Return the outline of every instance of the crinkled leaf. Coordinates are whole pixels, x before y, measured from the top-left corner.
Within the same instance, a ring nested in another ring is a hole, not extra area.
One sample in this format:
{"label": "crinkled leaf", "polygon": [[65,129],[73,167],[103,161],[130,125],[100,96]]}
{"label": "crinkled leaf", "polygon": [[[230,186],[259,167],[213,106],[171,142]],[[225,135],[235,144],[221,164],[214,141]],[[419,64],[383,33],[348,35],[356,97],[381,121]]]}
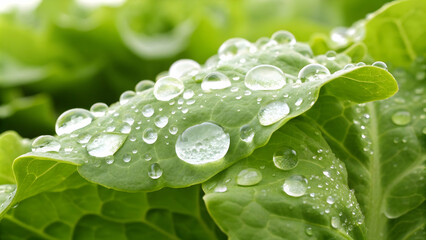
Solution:
{"label": "crinkled leaf", "polygon": [[12,169],[12,164],[14,159],[19,156],[30,151],[29,141],[23,139],[16,133],[12,131],[1,133],[0,138],[0,184],[15,184],[15,180]]}
{"label": "crinkled leaf", "polygon": [[[214,219],[230,239],[306,239],[310,238],[321,239],[364,239],[365,227],[363,223],[363,216],[353,193],[348,189],[346,170],[340,160],[336,158],[317,128],[313,127],[312,122],[298,118],[291,121],[274,133],[267,145],[257,150],[249,157],[239,162],[202,185],[206,194],[204,198],[208,209]],[[278,169],[274,164],[273,157],[277,152],[290,151],[295,151],[295,157],[298,162],[294,168],[287,170]],[[262,174],[260,182],[254,185],[244,186],[240,185],[241,172],[248,169],[255,169]],[[306,178],[305,192],[283,191],[284,183],[295,176]]]}

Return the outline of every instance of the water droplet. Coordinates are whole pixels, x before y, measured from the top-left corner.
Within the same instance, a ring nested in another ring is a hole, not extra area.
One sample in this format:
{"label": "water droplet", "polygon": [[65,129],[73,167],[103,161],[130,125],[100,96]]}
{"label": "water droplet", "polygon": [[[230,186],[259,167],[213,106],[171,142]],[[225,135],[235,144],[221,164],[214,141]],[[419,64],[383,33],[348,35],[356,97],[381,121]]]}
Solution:
{"label": "water droplet", "polygon": [[245,52],[249,52],[252,45],[250,42],[244,39],[240,38],[233,38],[224,42],[220,47],[218,51],[218,55],[220,59],[229,59],[237,55]]}
{"label": "water droplet", "polygon": [[199,70],[201,68],[199,64],[195,61],[190,59],[182,59],[173,63],[170,68],[169,71],[170,76],[175,78],[179,78],[193,71]]}
{"label": "water droplet", "polygon": [[293,34],[289,32],[284,30],[282,30],[275,32],[271,37],[271,39],[280,44],[285,44],[294,45],[296,42],[296,40]]}
{"label": "water droplet", "polygon": [[32,151],[35,152],[57,152],[60,150],[61,146],[61,145],[55,137],[48,135],[42,135],[35,139],[32,144]]}
{"label": "water droplet", "polygon": [[78,143],[83,144],[84,144],[88,143],[92,136],[91,135],[86,133],[83,133],[79,135],[78,138]]}
{"label": "water droplet", "polygon": [[294,197],[298,197],[302,196],[306,193],[307,187],[307,182],[306,178],[303,177],[298,175],[294,175],[285,180],[283,187],[284,192],[290,196]]}
{"label": "water droplet", "polygon": [[335,60],[337,55],[337,54],[336,52],[331,50],[332,51],[328,51],[325,55],[328,60]]}
{"label": "water droplet", "polygon": [[286,84],[286,80],[284,74],[281,69],[271,65],[261,65],[254,67],[248,71],[245,77],[244,82],[246,87],[252,90],[275,90],[280,89]]}
{"label": "water droplet", "polygon": [[182,81],[176,78],[170,77],[171,76],[168,76],[161,78],[155,83],[154,88],[154,95],[157,100],[164,101],[168,101],[178,96],[182,93],[184,89],[184,85]]}
{"label": "water droplet", "polygon": [[344,66],[344,70],[349,70],[354,68],[356,66],[353,64],[348,64]]}
{"label": "water droplet", "polygon": [[253,140],[255,133],[254,129],[248,125],[243,125],[240,129],[240,136],[241,140],[242,140],[249,143]]}
{"label": "water droplet", "polygon": [[227,187],[224,185],[221,185],[217,186],[214,190],[214,192],[221,193],[226,192],[227,191]]}
{"label": "water droplet", "polygon": [[348,44],[347,28],[342,27],[338,27],[333,29],[332,28],[331,35],[331,40],[336,43],[339,47],[342,46],[342,47]]}
{"label": "water droplet", "polygon": [[272,125],[273,124],[279,121],[285,117],[290,113],[290,109],[287,103],[280,101],[276,101],[267,105],[260,110],[258,114],[258,118],[261,125],[266,126]]}
{"label": "water droplet", "polygon": [[147,161],[153,160],[152,159],[152,155],[148,153],[147,152],[144,156],[144,160]]}
{"label": "water droplet", "polygon": [[173,135],[174,135],[178,132],[178,128],[175,126],[170,126],[169,129],[169,133]]}
{"label": "water droplet", "polygon": [[313,235],[313,231],[311,227],[307,227],[305,230],[306,235],[311,236]]}
{"label": "water droplet", "polygon": [[100,133],[102,134],[95,135],[89,142],[86,147],[87,152],[92,156],[97,157],[108,157],[114,155],[123,144],[125,141],[127,137],[126,135],[113,133]]}
{"label": "water droplet", "polygon": [[403,126],[409,124],[411,121],[411,116],[410,112],[406,111],[399,111],[395,113],[394,113],[391,118],[392,118],[392,122],[397,125]]}
{"label": "water droplet", "polygon": [[155,83],[153,81],[149,80],[144,80],[140,81],[135,87],[135,91],[138,93],[141,93],[142,92],[153,87]]}
{"label": "water droplet", "polygon": [[155,117],[154,121],[155,125],[159,128],[164,128],[168,123],[168,117],[160,115],[159,115]]}
{"label": "water droplet", "polygon": [[148,172],[148,176],[152,179],[157,179],[161,177],[163,173],[163,171],[159,164],[158,163],[154,163],[150,165]]}
{"label": "water droplet", "polygon": [[131,126],[127,123],[123,123],[123,124],[119,130],[121,133],[126,134],[130,133],[131,129]]}
{"label": "water droplet", "polygon": [[295,150],[289,147],[282,147],[280,150],[276,151],[273,155],[273,161],[275,166],[280,169],[285,170],[289,170],[295,168],[298,164],[299,160],[297,154]]}
{"label": "water droplet", "polygon": [[155,143],[158,137],[158,135],[156,131],[151,128],[148,128],[144,130],[143,134],[143,138],[144,142],[148,143],[146,144],[151,144]]}
{"label": "water droplet", "polygon": [[88,125],[91,123],[94,117],[93,116],[90,112],[84,109],[83,109],[75,108],[77,109],[72,109],[67,111],[60,115],[56,122],[55,130],[58,135],[62,135],[71,133]]}
{"label": "water droplet", "polygon": [[134,97],[135,96],[135,92],[131,91],[126,91],[121,94],[120,99],[119,101],[121,105],[123,105],[130,101],[130,99]]}
{"label": "water droplet", "polygon": [[223,158],[228,151],[230,144],[230,139],[229,134],[225,133],[221,126],[209,122],[205,122],[200,124],[189,127],[179,136],[175,146],[176,153],[181,160],[191,164],[202,164],[219,160]]}
{"label": "water droplet", "polygon": [[232,92],[236,92],[240,89],[237,87],[232,87],[230,91]]}
{"label": "water droplet", "polygon": [[218,72],[212,72],[205,76],[201,84],[201,88],[205,91],[208,91],[212,89],[223,89],[231,86],[231,83],[229,79],[225,74]]}
{"label": "water droplet", "polygon": [[237,184],[243,186],[250,186],[254,185],[258,183],[262,180],[262,175],[260,171],[256,169],[252,168],[248,168],[239,172],[238,176],[237,177]]}
{"label": "water droplet", "polygon": [[363,62],[360,62],[356,64],[357,67],[361,67],[367,65]]}
{"label": "water droplet", "polygon": [[151,104],[149,104],[145,105],[142,109],[142,114],[146,117],[151,117],[154,113],[154,109]]}
{"label": "water droplet", "polygon": [[328,204],[334,204],[335,203],[335,199],[331,196],[328,196],[326,201],[327,201]]}
{"label": "water droplet", "polygon": [[259,49],[260,49],[266,46],[270,41],[271,40],[267,37],[263,37],[259,38],[255,43],[255,46]]}
{"label": "water droplet", "polygon": [[194,95],[194,91],[191,89],[186,90],[183,94],[183,98],[186,99],[191,99]]}
{"label": "water droplet", "polygon": [[295,106],[300,106],[302,104],[303,100],[303,98],[298,98],[296,102],[295,101]]}
{"label": "water droplet", "polygon": [[338,228],[339,228],[341,223],[340,222],[340,218],[338,217],[333,216],[331,219],[331,225],[332,227],[337,229]]}
{"label": "water droplet", "polygon": [[383,69],[387,70],[387,66],[386,63],[385,63],[381,61],[377,61],[373,63],[372,66],[378,67]]}
{"label": "water droplet", "polygon": [[101,117],[105,116],[105,115],[108,110],[108,106],[104,103],[96,103],[91,106],[90,110],[93,115],[93,116],[97,117]]}
{"label": "water droplet", "polygon": [[330,178],[331,176],[330,172],[326,170],[324,170],[323,173],[326,177]]}
{"label": "water droplet", "polygon": [[304,67],[299,71],[298,78],[302,80],[302,82],[306,82],[320,80],[325,78],[330,75],[330,71],[324,66],[319,64],[309,64]]}

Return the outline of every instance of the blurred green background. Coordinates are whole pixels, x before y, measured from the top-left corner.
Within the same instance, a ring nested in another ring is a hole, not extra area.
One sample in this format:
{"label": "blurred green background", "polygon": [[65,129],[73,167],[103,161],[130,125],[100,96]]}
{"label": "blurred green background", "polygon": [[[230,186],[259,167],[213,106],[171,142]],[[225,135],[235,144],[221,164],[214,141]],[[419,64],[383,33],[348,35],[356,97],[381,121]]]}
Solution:
{"label": "blurred green background", "polygon": [[252,41],[263,36],[269,36],[276,30],[283,29],[291,31],[299,41],[309,42],[314,34],[328,34],[330,30],[338,26],[349,26],[384,4],[387,0],[205,0],[31,0],[1,0],[0,8],[0,133],[6,130],[14,130],[23,136],[31,138],[43,134],[54,134],[54,125],[56,117],[65,110],[77,107],[89,109],[94,102],[104,102],[110,104],[118,100],[120,94],[126,90],[133,89],[136,83],[144,79],[154,80],[157,74],[167,70],[176,59],[189,58],[203,63],[216,52],[221,43],[232,37],[242,37]]}

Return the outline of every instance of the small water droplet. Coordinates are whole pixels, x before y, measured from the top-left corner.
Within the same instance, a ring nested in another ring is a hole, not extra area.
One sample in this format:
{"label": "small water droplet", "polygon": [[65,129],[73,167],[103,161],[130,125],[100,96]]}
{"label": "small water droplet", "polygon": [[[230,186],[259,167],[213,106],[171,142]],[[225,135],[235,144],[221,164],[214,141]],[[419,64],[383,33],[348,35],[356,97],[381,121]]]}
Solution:
{"label": "small water droplet", "polygon": [[402,126],[409,124],[411,121],[411,116],[410,112],[406,111],[399,111],[395,113],[394,113],[391,118],[393,123],[397,125]]}
{"label": "small water droplet", "polygon": [[152,155],[148,153],[147,152],[144,156],[144,160],[147,161],[153,160],[152,159]]}
{"label": "small water droplet", "polygon": [[331,219],[331,225],[332,227],[337,229],[338,228],[339,228],[341,223],[340,222],[340,218],[335,216],[334,215]]}
{"label": "small water droplet", "polygon": [[86,147],[86,149],[89,155],[96,157],[106,157],[114,155],[123,144],[125,141],[127,137],[126,135],[113,133],[100,133],[102,134],[95,135],[89,142]]}
{"label": "small water droplet", "polygon": [[164,128],[168,123],[168,117],[160,115],[159,115],[155,117],[154,121],[155,125],[159,128]]}
{"label": "small water droplet", "polygon": [[123,123],[123,124],[119,130],[121,133],[126,134],[130,133],[131,129],[131,126],[127,123]]}
{"label": "small water droplet", "polygon": [[94,117],[93,116],[90,112],[84,109],[83,109],[75,108],[77,109],[72,109],[67,111],[60,115],[56,122],[55,128],[57,135],[62,135],[71,133],[88,125],[91,123]]}
{"label": "small water droplet", "polygon": [[83,144],[84,144],[88,143],[92,136],[91,135],[86,133],[83,133],[79,135],[78,138],[78,143]]}
{"label": "small water droplet", "polygon": [[178,132],[178,128],[175,126],[170,126],[169,129],[169,133],[173,135],[174,135]]}
{"label": "small water droplet", "polygon": [[290,196],[294,197],[298,197],[302,196],[306,193],[307,187],[307,179],[301,176],[297,175],[294,175],[285,180],[283,187],[284,192]]}
{"label": "small water droplet", "polygon": [[331,176],[330,172],[326,170],[324,170],[323,173],[326,177],[330,178]]}
{"label": "small water droplet", "polygon": [[96,103],[91,106],[90,110],[93,115],[93,116],[97,117],[101,117],[105,116],[108,110],[108,106],[104,103]]}
{"label": "small water droplet", "polygon": [[281,89],[286,83],[286,79],[282,70],[277,67],[270,65],[258,65],[249,70],[246,75],[244,81],[246,87],[252,90],[274,90]]}
{"label": "small water droplet", "polygon": [[260,110],[258,114],[258,118],[261,125],[266,126],[267,126],[271,125],[279,121],[284,118],[290,113],[290,109],[287,103],[280,101],[276,101],[267,105]]}
{"label": "small water droplet", "polygon": [[127,163],[131,161],[131,157],[130,154],[125,154],[123,157],[123,162],[126,162]]}
{"label": "small water droplet", "polygon": [[161,177],[163,173],[163,171],[159,164],[158,163],[154,163],[150,165],[148,172],[148,176],[152,179],[157,179]]}
{"label": "small water droplet", "polygon": [[135,91],[138,93],[141,93],[142,92],[153,87],[155,83],[153,81],[149,80],[144,80],[140,81],[135,87]]}
{"label": "small water droplet", "polygon": [[224,185],[221,185],[217,186],[214,190],[214,192],[221,193],[226,192],[227,191],[227,187]]}
{"label": "small water droplet", "polygon": [[324,66],[319,64],[309,64],[304,67],[299,71],[298,78],[302,80],[302,82],[308,82],[312,81],[321,80],[329,76],[330,75],[330,71]]}
{"label": "small water droplet", "polygon": [[35,139],[32,144],[32,151],[35,152],[57,152],[60,150],[61,146],[61,145],[55,137],[48,135],[42,135]]}
{"label": "small water droplet", "polygon": [[148,144],[152,144],[155,143],[158,137],[158,135],[156,131],[151,128],[148,128],[144,130],[143,134],[143,138],[144,142]]}
{"label": "small water droplet", "polygon": [[224,42],[220,47],[218,51],[218,55],[220,59],[226,60],[231,58],[237,55],[245,52],[249,52],[252,46],[252,44],[248,41],[244,39],[240,38],[233,38]]}
{"label": "small water droplet", "polygon": [[236,92],[240,89],[237,87],[233,87],[229,90],[232,92]]}
{"label": "small water droplet", "polygon": [[123,105],[129,102],[131,98],[133,98],[135,96],[135,92],[131,91],[126,91],[121,94],[119,102],[120,102],[120,105]]}
{"label": "small water droplet", "polygon": [[313,231],[311,227],[307,227],[305,230],[306,235],[311,236],[313,235]]}
{"label": "small water droplet", "polygon": [[273,155],[273,161],[275,166],[280,169],[285,170],[289,170],[295,168],[298,164],[299,160],[298,159],[297,152],[293,149],[289,147],[282,147],[280,150],[276,151]]}
{"label": "small water droplet", "polygon": [[225,133],[221,126],[209,122],[205,122],[200,124],[189,127],[179,136],[175,146],[176,153],[181,160],[191,164],[202,164],[219,160],[223,158],[228,151],[230,144],[230,139],[229,134]]}
{"label": "small water droplet", "polygon": [[296,42],[296,40],[293,34],[289,32],[284,30],[282,30],[275,32],[270,38],[279,44],[285,44],[294,45]]}
{"label": "small water droplet", "polygon": [[363,62],[360,62],[356,64],[357,67],[361,67],[367,65]]}
{"label": "small water droplet", "polygon": [[381,61],[377,61],[373,63],[372,66],[378,67],[383,69],[387,70],[387,66],[386,63],[385,63]]}
{"label": "small water droplet", "polygon": [[184,85],[182,81],[176,78],[168,76],[161,78],[155,83],[154,88],[154,95],[157,100],[162,101],[168,101],[180,95],[184,90]]}
{"label": "small water droplet", "polygon": [[356,66],[353,64],[348,64],[344,66],[344,70],[349,70],[354,68]]}
{"label": "small water droplet", "polygon": [[262,180],[262,175],[260,171],[256,169],[252,168],[248,168],[239,172],[238,176],[237,177],[237,184],[243,186],[250,186],[254,185],[258,183]]}
{"label": "small water droplet", "polygon": [[253,140],[255,133],[254,129],[248,125],[243,125],[240,129],[240,136],[241,140],[242,140],[249,143]]}
{"label": "small water droplet", "polygon": [[335,199],[331,196],[328,196],[326,201],[327,201],[328,204],[334,204],[335,203]]}
{"label": "small water droplet", "polygon": [[187,74],[200,69],[201,68],[199,64],[195,61],[190,59],[182,59],[173,63],[170,68],[169,71],[170,76],[175,78],[179,78],[186,75]]}
{"label": "small water droplet", "polygon": [[332,51],[328,51],[325,55],[328,60],[335,60],[337,55],[337,53],[335,51],[331,50]]}
{"label": "small water droplet", "polygon": [[205,91],[209,91],[213,89],[223,89],[231,86],[231,83],[229,79],[225,74],[218,72],[212,72],[205,76],[201,84],[201,88]]}
{"label": "small water droplet", "polygon": [[302,104],[303,100],[303,98],[298,98],[296,102],[295,101],[295,106],[300,106]]}
{"label": "small water droplet", "polygon": [[183,96],[183,98],[187,100],[192,98],[194,95],[194,91],[191,89],[187,89],[189,90],[184,91]]}
{"label": "small water droplet", "polygon": [[151,117],[154,113],[154,109],[151,104],[149,104],[145,105],[142,109],[142,114],[146,117]]}

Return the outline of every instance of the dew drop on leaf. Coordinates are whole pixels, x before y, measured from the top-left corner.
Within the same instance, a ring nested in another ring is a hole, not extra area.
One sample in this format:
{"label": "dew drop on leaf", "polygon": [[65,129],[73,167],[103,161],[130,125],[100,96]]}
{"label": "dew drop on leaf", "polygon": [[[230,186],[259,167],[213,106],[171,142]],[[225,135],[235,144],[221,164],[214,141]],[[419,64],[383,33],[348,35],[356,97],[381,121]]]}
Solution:
{"label": "dew drop on leaf", "polygon": [[331,225],[332,227],[337,229],[338,228],[339,228],[341,223],[340,222],[340,218],[335,216],[334,215],[331,219]]}
{"label": "dew drop on leaf", "polygon": [[126,91],[122,93],[119,100],[120,104],[123,105],[130,101],[130,99],[134,97],[135,96],[135,92],[131,91]]}
{"label": "dew drop on leaf", "polygon": [[100,133],[100,134],[93,136],[89,142],[86,147],[88,154],[94,157],[106,157],[114,155],[117,151],[123,144],[127,137],[126,135],[113,133]]}
{"label": "dew drop on leaf", "polygon": [[224,185],[221,185],[217,186],[214,190],[214,192],[221,193],[223,193],[227,191],[227,187]]}
{"label": "dew drop on leaf", "polygon": [[248,169],[241,170],[237,176],[237,184],[243,186],[250,186],[254,185],[258,183],[262,180],[262,175],[260,171],[256,169],[252,168],[246,168]]}
{"label": "dew drop on leaf", "polygon": [[233,38],[224,42],[220,47],[218,51],[218,55],[220,59],[229,59],[235,56],[236,55],[250,51],[251,46],[253,45],[248,41],[242,38]]}
{"label": "dew drop on leaf", "polygon": [[148,128],[144,130],[143,135],[142,137],[144,142],[148,144],[152,144],[155,143],[158,137],[158,135],[156,131],[151,128]]}
{"label": "dew drop on leaf", "polygon": [[170,126],[169,129],[169,133],[173,135],[174,135],[178,132],[178,128],[175,126]]}
{"label": "dew drop on leaf", "polygon": [[151,117],[154,113],[154,109],[151,104],[149,104],[145,105],[142,109],[142,114],[146,117]]}
{"label": "dew drop on leaf", "polygon": [[255,132],[253,128],[248,125],[243,125],[240,129],[240,137],[244,142],[248,142],[248,143],[252,142],[253,138],[254,138]]}
{"label": "dew drop on leaf", "polygon": [[266,126],[272,125],[273,124],[279,121],[285,117],[290,113],[290,109],[287,103],[286,103],[282,101],[276,101],[267,105],[261,109],[260,110],[258,114],[258,118],[261,125]]}
{"label": "dew drop on leaf", "polygon": [[282,30],[275,32],[270,38],[279,44],[285,44],[294,45],[296,42],[296,40],[293,34],[289,32],[284,30]]}
{"label": "dew drop on leaf", "polygon": [[295,106],[300,106],[302,104],[303,100],[303,98],[298,98],[295,103]]}
{"label": "dew drop on leaf", "polygon": [[298,78],[302,80],[302,82],[307,82],[319,80],[323,79],[328,76],[330,75],[330,71],[324,66],[320,64],[309,64],[304,67],[299,71]]}
{"label": "dew drop on leaf", "polygon": [[35,139],[32,144],[32,151],[35,152],[57,152],[60,150],[61,146],[61,145],[55,137],[48,135],[42,135]]}
{"label": "dew drop on leaf", "polygon": [[125,154],[123,157],[123,162],[126,162],[127,163],[131,161],[131,157],[130,154]]}
{"label": "dew drop on leaf", "polygon": [[260,65],[254,67],[248,71],[245,77],[244,82],[246,87],[252,90],[275,90],[280,89],[286,84],[286,80],[284,74],[280,68],[270,65]]}
{"label": "dew drop on leaf", "polygon": [[337,55],[337,54],[336,52],[331,50],[332,51],[328,51],[325,55],[328,60],[335,60]]}
{"label": "dew drop on leaf", "polygon": [[154,86],[154,82],[150,80],[143,80],[139,82],[135,87],[135,91],[138,93],[140,93],[144,91],[153,87]]}
{"label": "dew drop on leaf", "polygon": [[161,78],[155,83],[153,92],[156,99],[160,101],[168,101],[178,96],[182,93],[184,89],[184,85],[182,81],[176,78],[168,76],[166,76]]}
{"label": "dew drop on leaf", "polygon": [[410,112],[406,111],[398,111],[393,114],[391,118],[393,123],[397,125],[402,126],[409,124],[411,121],[411,116]]}
{"label": "dew drop on leaf", "polygon": [[94,117],[93,116],[90,112],[84,109],[75,108],[77,109],[72,109],[67,111],[60,115],[56,122],[55,128],[56,132],[58,135],[62,135],[71,133],[88,125],[91,123]]}
{"label": "dew drop on leaf", "polygon": [[201,84],[201,88],[205,91],[209,91],[213,89],[223,89],[231,86],[231,83],[229,79],[225,74],[218,72],[212,72],[205,76]]}
{"label": "dew drop on leaf", "polygon": [[187,100],[192,98],[194,95],[194,91],[191,89],[186,90],[183,94],[183,98]]}
{"label": "dew drop on leaf", "polygon": [[289,147],[282,147],[280,150],[276,151],[273,155],[273,162],[276,167],[282,170],[290,170],[294,168],[298,165],[299,160],[298,159],[297,152],[293,149]]}
{"label": "dew drop on leaf", "polygon": [[130,133],[131,129],[131,126],[127,123],[123,123],[119,130],[121,133],[126,134]]}
{"label": "dew drop on leaf", "polygon": [[155,125],[159,128],[164,128],[168,123],[168,117],[161,115],[159,115],[155,117],[154,121]]}
{"label": "dew drop on leaf", "polygon": [[148,172],[148,176],[152,179],[157,179],[161,177],[163,173],[163,171],[159,164],[158,163],[154,163],[150,165]]}
{"label": "dew drop on leaf", "polygon": [[386,63],[385,63],[381,61],[377,61],[373,63],[372,66],[378,67],[383,69],[387,70],[387,66]]}
{"label": "dew drop on leaf", "polygon": [[313,232],[311,227],[307,227],[305,230],[306,235],[311,236],[313,235]]}
{"label": "dew drop on leaf", "polygon": [[90,110],[93,116],[97,117],[101,117],[105,116],[108,110],[108,106],[104,103],[96,103],[91,106]]}
{"label": "dew drop on leaf", "polygon": [[171,77],[179,78],[193,71],[199,70],[201,68],[199,64],[195,61],[190,59],[182,59],[177,61],[172,64],[169,70],[169,73]]}
{"label": "dew drop on leaf", "polygon": [[225,133],[222,127],[210,122],[206,122],[189,127],[179,136],[175,146],[176,153],[179,158],[184,161],[191,164],[202,164],[219,160],[223,158],[228,151],[230,144],[230,139],[229,134]]}
{"label": "dew drop on leaf", "polygon": [[285,180],[285,181],[283,185],[283,189],[286,194],[293,197],[298,197],[302,196],[306,193],[307,187],[307,179],[299,175],[294,175]]}
{"label": "dew drop on leaf", "polygon": [[144,156],[144,160],[147,161],[153,160],[152,159],[152,155],[148,153],[147,152]]}
{"label": "dew drop on leaf", "polygon": [[349,70],[354,68],[356,66],[353,64],[348,64],[344,66],[344,70]]}
{"label": "dew drop on leaf", "polygon": [[332,196],[328,196],[326,200],[328,204],[334,204],[335,200]]}

